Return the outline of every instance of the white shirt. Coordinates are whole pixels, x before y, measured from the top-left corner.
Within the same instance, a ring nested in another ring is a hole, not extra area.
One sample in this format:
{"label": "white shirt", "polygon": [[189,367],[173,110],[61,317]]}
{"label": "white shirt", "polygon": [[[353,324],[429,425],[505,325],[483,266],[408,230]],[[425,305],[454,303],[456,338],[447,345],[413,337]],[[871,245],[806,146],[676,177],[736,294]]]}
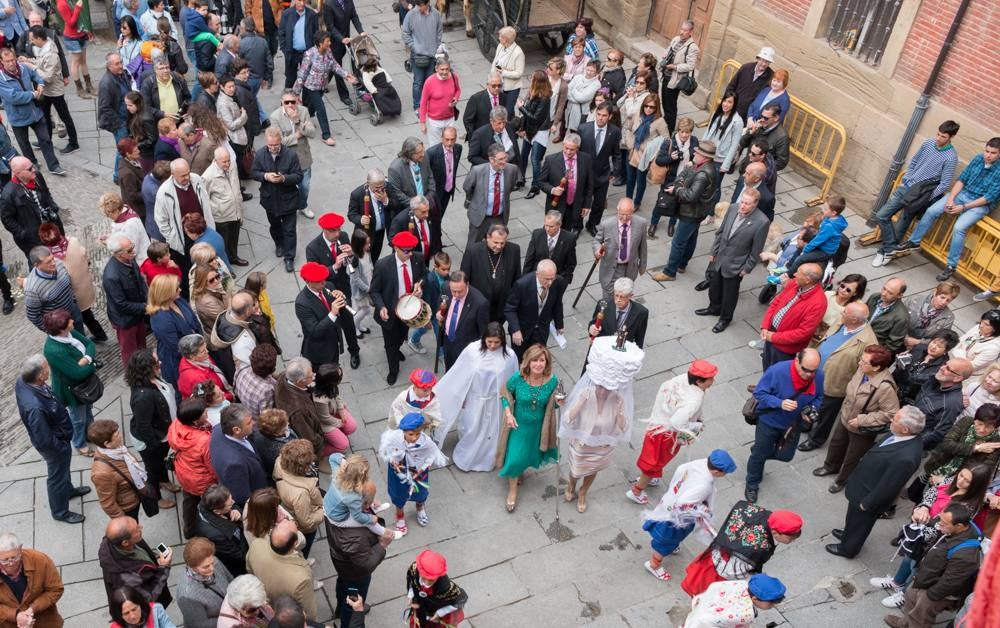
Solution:
{"label": "white shirt", "polygon": [[[325,301],[328,306],[333,305],[329,298],[325,295],[317,291],[315,291],[310,288],[308,288],[321,302]],[[337,318],[336,314],[331,310],[328,314],[329,319],[335,322]],[[246,361],[249,363],[249,360]]]}
{"label": "white shirt", "polygon": [[398,289],[396,297],[401,297],[407,294],[406,288],[406,284],[403,273],[403,268],[406,267],[411,282],[411,286],[415,285],[412,266],[409,260],[405,261],[400,261],[398,257],[396,257]]}
{"label": "white shirt", "polygon": [[672,378],[661,385],[656,397],[649,417],[647,431],[659,428],[665,427],[672,431],[694,431],[700,429],[703,402],[705,391],[699,387],[688,383],[688,377],[686,372]]}

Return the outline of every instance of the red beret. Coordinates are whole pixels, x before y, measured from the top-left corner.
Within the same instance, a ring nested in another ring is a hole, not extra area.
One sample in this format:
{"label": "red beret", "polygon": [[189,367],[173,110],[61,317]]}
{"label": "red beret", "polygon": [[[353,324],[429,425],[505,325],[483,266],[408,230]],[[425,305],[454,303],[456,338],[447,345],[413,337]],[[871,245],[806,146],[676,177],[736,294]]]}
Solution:
{"label": "red beret", "polygon": [[416,236],[408,231],[401,231],[392,238],[391,243],[392,247],[405,248],[414,248],[418,245],[419,241]]}
{"label": "red beret", "polygon": [[802,528],[803,522],[801,516],[794,512],[786,510],[778,510],[772,512],[767,521],[772,531],[780,534],[791,535],[800,533]]}
{"label": "red beret", "polygon": [[702,359],[698,359],[691,364],[688,370],[688,373],[693,376],[701,378],[713,378],[718,372],[718,367],[706,360]]}
{"label": "red beret", "polygon": [[320,216],[317,222],[322,229],[337,229],[341,228],[345,221],[344,217],[331,211]]}
{"label": "red beret", "polygon": [[325,281],[329,275],[329,271],[327,267],[321,264],[314,262],[306,262],[300,269],[300,275],[302,279],[308,282],[316,282]]}
{"label": "red beret", "polygon": [[446,574],[447,570],[446,560],[443,555],[437,553],[430,550],[424,550],[416,556],[416,564],[419,574],[424,578],[428,580],[435,580]]}
{"label": "red beret", "polygon": [[437,382],[435,374],[427,369],[414,369],[410,374],[409,379],[414,386],[422,388],[432,388]]}

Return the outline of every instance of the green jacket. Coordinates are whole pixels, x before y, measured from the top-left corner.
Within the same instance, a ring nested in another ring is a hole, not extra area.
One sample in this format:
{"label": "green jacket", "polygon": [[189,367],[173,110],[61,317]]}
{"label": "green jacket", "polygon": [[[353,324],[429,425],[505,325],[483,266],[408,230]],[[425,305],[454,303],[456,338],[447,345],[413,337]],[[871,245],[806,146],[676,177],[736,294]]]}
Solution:
{"label": "green jacket", "polygon": [[909,327],[909,312],[902,299],[895,301],[889,309],[871,321],[871,315],[875,312],[877,304],[881,301],[880,293],[876,292],[867,300],[870,324],[880,344],[897,353],[903,349],[903,342]]}
{"label": "green jacket", "polygon": [[[82,356],[77,349],[71,345],[57,341],[48,336],[45,342],[43,352],[51,371],[52,388],[57,399],[64,405],[68,407],[74,407],[81,404],[72,392],[72,387],[83,382],[92,373],[96,370],[93,362],[86,365],[79,365],[79,361]],[[89,338],[74,329],[71,333],[73,337],[84,345],[88,356],[95,358],[95,345]]]}

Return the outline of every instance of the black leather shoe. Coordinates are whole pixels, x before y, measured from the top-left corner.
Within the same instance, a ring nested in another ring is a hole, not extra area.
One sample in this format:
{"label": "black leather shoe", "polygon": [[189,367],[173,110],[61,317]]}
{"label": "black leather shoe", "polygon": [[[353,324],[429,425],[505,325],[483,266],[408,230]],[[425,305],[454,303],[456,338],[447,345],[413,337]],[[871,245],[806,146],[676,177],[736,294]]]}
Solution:
{"label": "black leather shoe", "polygon": [[829,553],[838,556],[846,558],[854,558],[847,554],[842,550],[841,546],[838,542],[837,544],[829,544],[825,546],[825,550]]}
{"label": "black leather shoe", "polygon": [[817,443],[811,440],[806,440],[799,444],[797,448],[800,451],[806,452],[814,450],[819,448],[823,443]]}
{"label": "black leather shoe", "polygon": [[729,326],[730,322],[728,321],[719,320],[713,327],[712,330],[713,333],[720,333],[726,329]]}
{"label": "black leather shoe", "polygon": [[844,535],[844,530],[842,529],[833,529],[831,533],[837,540],[842,540]]}
{"label": "black leather shoe", "polygon": [[396,381],[397,381],[398,373],[389,373],[386,379],[387,384],[391,386],[391,385],[395,385]]}
{"label": "black leather shoe", "polygon": [[756,503],[758,498],[758,489],[747,486],[744,493],[745,499],[749,502]]}
{"label": "black leather shoe", "polygon": [[709,282],[707,280],[703,280],[701,281],[695,285],[694,289],[697,291],[703,291],[707,290],[709,286]]}
{"label": "black leather shoe", "polygon": [[283,247],[277,246],[276,245],[275,252],[276,257],[282,258],[284,256],[284,252],[282,248]]}
{"label": "black leather shoe", "polygon": [[294,273],[295,269],[294,268],[294,264],[292,260],[286,259],[284,262],[284,266],[286,271],[290,273]]}
{"label": "black leather shoe", "polygon": [[525,195],[524,199],[531,199],[535,197],[541,192],[537,189],[533,188],[529,190],[529,192]]}
{"label": "black leather shoe", "polygon": [[622,178],[615,178],[614,180],[613,178],[611,185],[614,187],[621,187],[626,185],[626,181]]}
{"label": "black leather shoe", "polygon": [[15,307],[15,303],[13,299],[4,299],[2,311],[2,315],[8,315],[12,313]]}
{"label": "black leather shoe", "polygon": [[71,492],[71,498],[81,497],[86,495],[90,493],[92,489],[88,486],[81,486],[79,487],[75,487]]}
{"label": "black leather shoe", "polygon": [[835,494],[841,492],[845,487],[845,485],[837,483],[838,482],[833,482],[828,488],[828,493]]}
{"label": "black leather shoe", "polygon": [[669,237],[673,237],[675,232],[675,225],[673,224],[668,224],[668,226],[667,233]]}
{"label": "black leather shoe", "polygon": [[817,477],[823,477],[835,474],[838,472],[823,466],[812,471],[812,474]]}
{"label": "black leather shoe", "polygon": [[61,517],[54,517],[55,520],[71,524],[76,524],[81,523],[85,520],[85,516],[79,513],[72,512],[68,512],[65,516]]}
{"label": "black leather shoe", "polygon": [[350,364],[351,368],[356,370],[360,366],[360,362],[361,362],[359,353],[352,353],[350,357]]}
{"label": "black leather shoe", "polygon": [[400,362],[404,362],[405,360],[406,359],[404,354],[400,351],[399,350],[398,357],[398,358]]}
{"label": "black leather shoe", "polygon": [[704,308],[695,309],[694,313],[699,316],[718,316],[720,312],[718,310],[714,310],[708,307]]}
{"label": "black leather shoe", "polygon": [[347,95],[342,95],[340,98],[341,102],[348,106],[351,106],[352,104],[351,98]]}
{"label": "black leather shoe", "polygon": [[243,258],[235,257],[230,260],[233,265],[243,267],[249,266],[249,261]]}

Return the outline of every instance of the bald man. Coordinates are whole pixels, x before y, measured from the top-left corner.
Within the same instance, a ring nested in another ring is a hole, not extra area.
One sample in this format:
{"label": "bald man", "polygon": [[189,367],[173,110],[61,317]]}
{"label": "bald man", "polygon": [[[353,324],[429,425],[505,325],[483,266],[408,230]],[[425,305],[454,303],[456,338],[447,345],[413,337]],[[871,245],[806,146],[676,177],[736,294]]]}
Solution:
{"label": "bald man", "polygon": [[[282,595],[288,595],[301,605],[308,620],[315,620],[317,616],[317,604],[313,586],[314,581],[310,565],[300,552],[295,551],[298,534],[298,529],[293,519],[286,519],[276,524],[268,536],[255,539],[251,544],[246,558],[248,572],[256,576],[263,584],[268,598],[273,600]],[[304,551],[308,555],[309,540]],[[311,539],[314,533],[306,537]]]}
{"label": "bald man", "polygon": [[[3,225],[12,235],[15,243],[27,257],[32,248],[42,244],[38,231],[42,222],[53,222],[64,232],[63,224],[59,215],[60,208],[53,198],[42,175],[28,158],[17,155],[10,160],[11,179],[4,187],[0,197],[0,219]],[[30,188],[34,194],[27,193]]]}
{"label": "bald man", "polygon": [[[767,167],[763,161],[757,162],[751,161],[747,166],[738,182],[731,199],[732,203],[738,202],[743,190],[749,188],[758,190],[760,196],[757,207],[767,216],[769,221],[773,221],[775,204],[775,197],[773,192],[766,183]],[[758,151],[761,149],[751,146],[751,152]]]}
{"label": "bald man", "polygon": [[98,555],[109,604],[112,604],[112,592],[123,586],[130,586],[142,592],[148,600],[155,601],[166,607],[172,602],[172,595],[167,587],[173,550],[169,548],[162,554],[154,551],[143,538],[141,525],[135,520],[126,516],[113,518],[109,521],[98,551]]}
{"label": "bald man", "polygon": [[516,281],[509,294],[504,311],[511,337],[513,347],[519,361],[527,348],[534,344],[547,345],[551,323],[558,333],[562,334],[564,326],[562,297],[566,289],[566,282],[558,273],[555,265],[550,259],[544,259],[537,264],[535,273],[525,275]]}
{"label": "bald man", "polygon": [[212,163],[203,171],[202,180],[208,192],[209,202],[216,224],[215,229],[221,236],[225,244],[226,256],[234,266],[248,266],[249,262],[238,255],[239,238],[243,215],[243,201],[246,200],[241,192],[238,170],[228,147],[217,147],[214,152]]}
{"label": "bald man", "polygon": [[892,277],[884,283],[879,293],[871,296],[867,301],[869,311],[869,320],[879,343],[896,353],[902,351],[909,324],[909,312],[902,299],[907,287],[903,279],[896,277]]}
{"label": "bald man", "polygon": [[[233,373],[243,364],[250,364],[250,354],[257,345],[257,341],[250,326],[250,319],[255,314],[259,314],[260,310],[253,294],[246,291],[239,291],[231,299],[229,309],[217,318],[212,332],[214,344],[219,351],[231,354]],[[226,370],[221,363],[220,368]]]}
{"label": "bald man", "polygon": [[818,264],[809,263],[799,266],[792,280],[787,281],[783,289],[771,302],[760,323],[760,337],[764,342],[762,357],[762,364],[765,371],[774,363],[790,359],[809,344],[826,311],[827,299],[821,285],[823,270]]}
{"label": "bald man", "polygon": [[171,176],[158,188],[154,206],[154,219],[159,230],[171,251],[171,257],[182,270],[182,292],[187,295],[187,278],[190,262],[186,253],[193,242],[187,237],[183,229],[183,216],[192,213],[199,213],[203,215],[207,228],[214,230],[215,224],[209,195],[201,177],[191,172],[188,162],[179,158],[172,161],[170,165]]}
{"label": "bald man", "polygon": [[937,370],[933,379],[925,383],[912,404],[926,414],[926,429],[922,434],[924,452],[929,452],[939,445],[964,409],[962,389],[963,384],[973,373],[972,363],[964,358],[951,358]]}

